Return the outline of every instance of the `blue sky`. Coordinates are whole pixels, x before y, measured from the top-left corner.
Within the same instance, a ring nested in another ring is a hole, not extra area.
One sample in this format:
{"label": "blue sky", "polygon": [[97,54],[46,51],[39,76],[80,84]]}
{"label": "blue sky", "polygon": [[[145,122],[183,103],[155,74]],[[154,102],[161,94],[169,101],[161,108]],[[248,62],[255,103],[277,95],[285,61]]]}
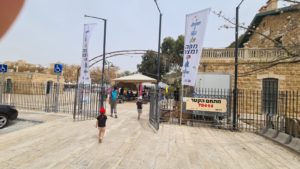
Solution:
{"label": "blue sky", "polygon": [[[89,58],[102,54],[103,22],[95,19],[83,18],[84,14],[107,18],[108,22],[107,31],[107,52],[126,49],[148,49],[157,50],[158,36],[158,23],[159,15],[153,0],[27,0],[18,18],[9,31],[0,41],[0,62],[7,61],[13,61],[21,59],[36,64],[41,64],[47,66],[58,61],[70,64],[80,64],[81,60],[83,23],[99,23],[92,35],[89,47]],[[163,14],[162,29],[162,38],[169,36],[176,38],[179,34],[184,34],[185,16],[187,14],[207,8],[217,11],[221,11],[227,16],[231,18],[235,18],[235,7],[241,0],[157,0]],[[234,30],[218,29],[225,22],[211,13],[209,17],[206,35],[204,42],[204,47],[217,48],[227,47],[234,39]],[[258,9],[268,0],[245,0],[240,9],[240,22],[244,22],[248,25],[252,20]],[[136,66],[141,60],[140,56],[120,56],[109,60],[120,67],[121,71],[128,70],[132,71],[136,70]]]}

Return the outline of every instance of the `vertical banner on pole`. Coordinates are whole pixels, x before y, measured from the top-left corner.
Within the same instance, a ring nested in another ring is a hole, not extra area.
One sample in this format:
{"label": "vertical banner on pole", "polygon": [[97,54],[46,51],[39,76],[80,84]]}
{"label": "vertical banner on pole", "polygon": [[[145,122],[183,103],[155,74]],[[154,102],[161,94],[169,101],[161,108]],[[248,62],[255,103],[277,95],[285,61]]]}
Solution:
{"label": "vertical banner on pole", "polygon": [[82,56],[81,67],[79,82],[81,84],[91,84],[91,82],[89,70],[89,66],[88,49],[88,45],[91,34],[91,33],[93,29],[96,25],[97,24],[84,24],[83,44]]}
{"label": "vertical banner on pole", "polygon": [[195,85],[198,71],[198,67],[200,63],[200,58],[202,53],[202,49],[204,38],[207,22],[208,16],[210,12],[210,8],[209,8],[197,12],[186,15],[185,35],[184,48],[183,64],[182,71],[182,78],[181,101],[181,106],[180,121],[180,125],[182,122],[183,100],[184,94],[184,85],[190,86],[194,87]]}
{"label": "vertical banner on pole", "polygon": [[92,24],[84,24],[83,44],[82,57],[80,73],[79,82],[79,92],[80,102],[86,102],[89,100],[90,90],[87,89],[91,86],[91,81],[89,69],[88,47],[89,40],[93,29],[96,25],[95,23],[94,23]]}
{"label": "vertical banner on pole", "polygon": [[186,16],[185,35],[184,50],[184,54],[182,72],[182,85],[194,86],[195,84],[198,71],[198,67],[200,63],[200,60],[204,38],[207,22],[208,15],[210,11],[210,9],[207,9],[187,15]]}

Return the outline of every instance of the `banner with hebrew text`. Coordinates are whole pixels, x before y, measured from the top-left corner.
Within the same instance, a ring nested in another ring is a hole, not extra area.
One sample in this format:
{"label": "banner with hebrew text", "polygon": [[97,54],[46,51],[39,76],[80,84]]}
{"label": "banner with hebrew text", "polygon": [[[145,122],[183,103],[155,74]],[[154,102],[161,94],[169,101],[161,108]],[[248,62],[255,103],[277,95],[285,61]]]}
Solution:
{"label": "banner with hebrew text", "polygon": [[205,31],[207,23],[207,19],[210,11],[210,9],[206,9],[201,11],[186,15],[185,37],[184,48],[184,54],[182,70],[182,85],[194,86],[195,84],[198,71],[198,67],[200,63],[200,60],[204,38]]}

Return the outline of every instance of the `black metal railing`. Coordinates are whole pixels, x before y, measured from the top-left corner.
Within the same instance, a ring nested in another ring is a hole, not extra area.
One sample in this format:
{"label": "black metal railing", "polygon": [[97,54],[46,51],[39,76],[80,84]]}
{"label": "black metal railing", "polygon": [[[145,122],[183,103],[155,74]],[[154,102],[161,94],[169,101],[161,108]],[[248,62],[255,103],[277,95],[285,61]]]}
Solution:
{"label": "black metal railing", "polygon": [[[259,132],[267,128],[271,128],[295,136],[300,134],[300,93],[297,91],[280,91],[252,90],[238,90],[237,107],[237,123],[236,125],[238,130],[242,130],[255,132]],[[227,129],[233,129],[232,112],[233,104],[232,106],[233,94],[233,90],[215,89],[196,89],[190,97],[195,98],[202,98],[221,99],[226,100],[226,112],[196,110],[187,110],[185,101],[183,104],[183,108],[182,115],[180,115],[180,108],[171,112],[170,123],[179,123],[181,117],[182,124],[193,126],[210,126]],[[181,107],[180,102],[176,102],[177,106],[173,107]]]}
{"label": "black metal railing", "polygon": [[0,104],[14,105],[17,109],[22,110],[35,111],[53,112],[57,112],[64,113],[73,114],[74,120],[84,120],[93,118],[97,116],[99,108],[100,100],[100,89],[99,84],[86,85],[69,84],[45,83],[0,83]]}

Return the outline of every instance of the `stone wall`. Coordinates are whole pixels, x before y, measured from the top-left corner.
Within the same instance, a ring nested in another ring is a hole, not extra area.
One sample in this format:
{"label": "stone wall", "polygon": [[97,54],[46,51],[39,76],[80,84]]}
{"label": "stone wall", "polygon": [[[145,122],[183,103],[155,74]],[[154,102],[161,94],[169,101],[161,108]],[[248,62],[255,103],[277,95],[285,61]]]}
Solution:
{"label": "stone wall", "polygon": [[[5,74],[4,73],[5,79],[5,80],[10,79],[13,81],[11,82],[30,83],[47,83],[47,81],[51,81],[55,82],[57,81],[57,77],[56,75],[46,74],[39,73],[25,72],[9,72]],[[60,82],[64,82],[64,78],[62,77],[60,77]]]}
{"label": "stone wall", "polygon": [[[300,90],[300,63],[280,64],[270,68],[261,70],[248,75],[241,76],[243,73],[248,72],[257,68],[257,66],[265,64],[277,58],[286,56],[286,53],[284,51],[276,49],[240,49],[238,63],[239,61],[238,72],[239,72],[238,83],[240,89],[262,90],[262,80],[265,78],[274,78],[278,79],[279,83],[279,90]],[[233,86],[234,74],[234,49],[204,49],[203,52],[199,68],[200,73],[202,72],[228,73],[232,75],[232,84]],[[296,51],[296,53],[300,53],[300,51]]]}
{"label": "stone wall", "polygon": [[[5,86],[5,91],[9,91],[14,93],[15,94],[45,94],[47,89],[47,82],[52,82],[51,91],[55,91],[55,85],[57,81],[57,76],[55,75],[38,73],[26,72],[9,72],[4,74],[4,79],[6,83]],[[63,92],[64,85],[64,78],[60,76],[60,92]],[[11,90],[6,88],[8,88],[7,80],[10,79],[12,84],[13,85],[10,85]]]}
{"label": "stone wall", "polygon": [[[274,66],[274,67],[257,72],[250,75],[242,76],[238,76],[238,85],[239,89],[262,90],[262,80],[265,78],[274,78],[278,79],[279,83],[279,90],[300,90],[300,63],[295,63],[293,64],[285,64]],[[208,60],[203,58],[200,65],[199,70],[201,72],[227,73],[232,75],[232,86],[234,83],[234,59],[214,60],[216,61]],[[240,59],[238,69],[239,74],[250,71],[255,68],[256,62],[244,62]]]}
{"label": "stone wall", "polygon": [[[287,101],[290,107],[289,111],[294,113],[297,112],[300,116],[300,109],[296,107],[300,104],[300,63],[280,64],[270,68],[261,70],[253,73],[241,76],[243,73],[248,72],[256,68],[259,64],[264,64],[275,59],[277,54],[282,52],[274,50],[273,55],[271,51],[263,49],[243,49],[239,50],[238,73],[239,74],[238,81],[238,90],[244,90],[245,94],[240,97],[244,97],[250,101],[245,105],[241,105],[243,108],[243,113],[256,113],[263,114],[262,103],[262,94],[263,78],[274,78],[278,79],[278,106],[277,108],[280,113],[284,109]],[[199,68],[199,72],[218,73],[227,73],[231,75],[231,87],[233,90],[234,80],[234,64],[233,49],[207,49],[203,51],[203,53]],[[287,93],[289,100],[285,100]],[[291,100],[293,99],[299,99],[297,100]]]}
{"label": "stone wall", "polygon": [[[282,41],[282,45],[285,46],[300,46],[300,9],[297,11],[280,13],[279,15],[270,15],[263,18],[263,19],[258,26],[257,25],[256,31],[261,33],[275,40],[276,39],[280,41]],[[269,40],[260,34],[254,33],[250,38],[248,42],[245,45],[245,47],[252,48],[271,48],[276,47],[275,43],[273,41]]]}

